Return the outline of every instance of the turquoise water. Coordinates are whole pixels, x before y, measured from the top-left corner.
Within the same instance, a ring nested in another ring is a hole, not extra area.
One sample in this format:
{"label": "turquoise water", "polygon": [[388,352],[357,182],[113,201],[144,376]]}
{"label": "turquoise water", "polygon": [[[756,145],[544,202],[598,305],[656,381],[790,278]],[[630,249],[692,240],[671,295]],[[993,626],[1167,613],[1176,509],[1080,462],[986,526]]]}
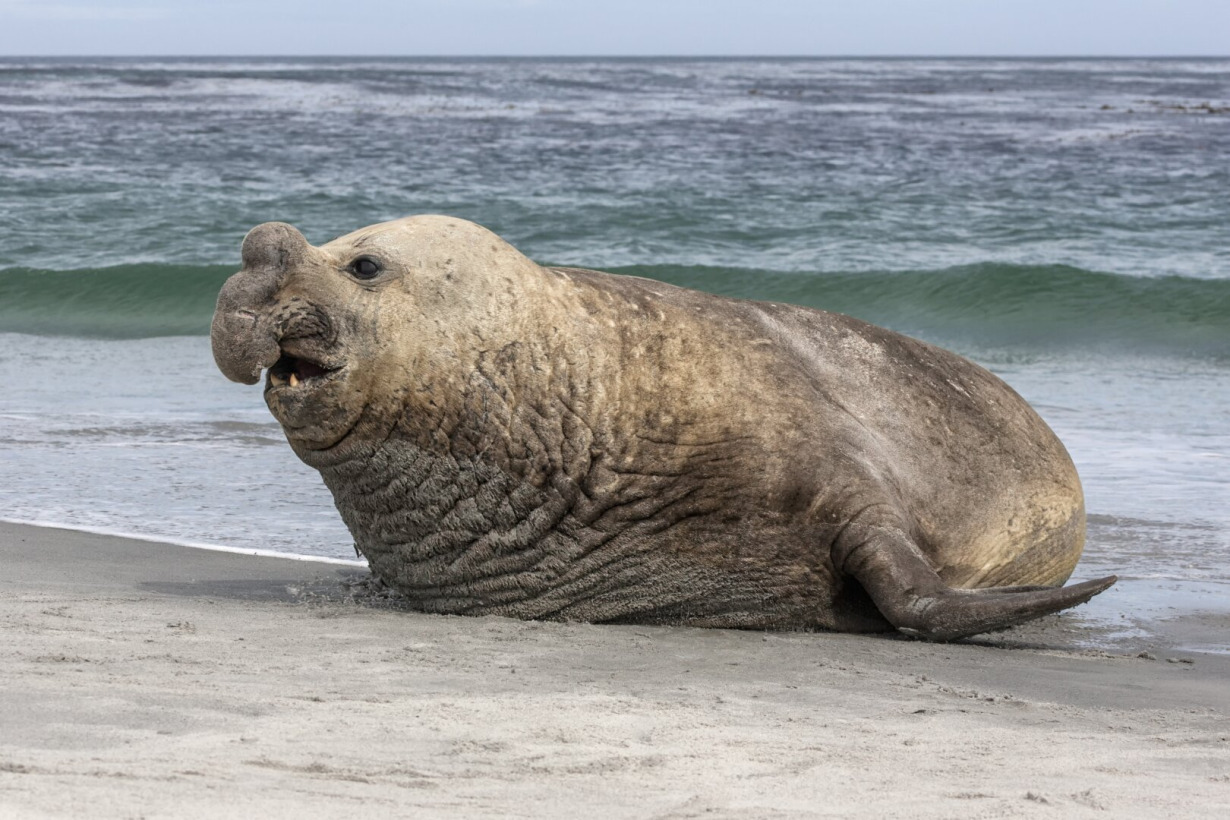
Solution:
{"label": "turquoise water", "polygon": [[[692,265],[645,265],[606,267],[608,271],[663,280],[678,285],[743,298],[782,301],[852,314],[912,334],[956,345],[982,345],[1009,351],[1045,353],[1157,354],[1191,360],[1230,361],[1230,280],[1172,275],[1145,277],[1093,272],[1060,265],[1032,266],[983,262],[934,271],[869,271],[814,274]],[[11,268],[0,273],[0,331],[102,338],[136,338],[176,335],[207,335],[218,290],[236,265],[197,266],[140,264],[66,271]]]}
{"label": "turquoise water", "polygon": [[951,347],[996,371],[1036,406],[1069,447],[1085,482],[1092,523],[1081,578],[1116,572],[1126,581],[1097,602],[1099,617],[1117,617],[1157,595],[1199,607],[1230,599],[1230,231],[1230,60],[0,60],[0,413],[0,516],[192,541],[353,558],[349,539],[316,475],[294,460],[255,389],[227,383],[212,365],[206,335],[216,290],[238,263],[238,244],[249,227],[275,218],[297,224],[314,243],[374,222],[420,212],[450,213],[486,224],[539,261],[632,273],[735,296],[793,302],[846,312]]}

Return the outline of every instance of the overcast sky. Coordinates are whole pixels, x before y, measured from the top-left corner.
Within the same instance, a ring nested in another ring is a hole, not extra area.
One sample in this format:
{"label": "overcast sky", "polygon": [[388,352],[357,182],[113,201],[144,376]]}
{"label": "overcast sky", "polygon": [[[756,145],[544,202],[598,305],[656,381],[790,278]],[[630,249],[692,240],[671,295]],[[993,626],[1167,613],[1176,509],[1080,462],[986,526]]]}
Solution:
{"label": "overcast sky", "polygon": [[1230,0],[246,0],[0,0],[0,55],[924,55],[1191,55],[1230,56]]}

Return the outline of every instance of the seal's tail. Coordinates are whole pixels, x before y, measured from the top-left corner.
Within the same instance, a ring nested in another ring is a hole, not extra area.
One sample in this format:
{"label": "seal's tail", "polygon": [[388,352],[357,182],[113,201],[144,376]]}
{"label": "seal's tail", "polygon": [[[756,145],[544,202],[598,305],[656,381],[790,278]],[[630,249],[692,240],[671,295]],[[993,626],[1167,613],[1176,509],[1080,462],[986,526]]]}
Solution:
{"label": "seal's tail", "polygon": [[837,567],[859,581],[887,620],[904,634],[936,641],[948,641],[1009,627],[1081,604],[1113,585],[1118,579],[1114,576],[1061,587],[997,587],[969,590],[952,588],[945,584],[916,547],[898,530],[874,529],[858,542],[835,545],[834,560]]}

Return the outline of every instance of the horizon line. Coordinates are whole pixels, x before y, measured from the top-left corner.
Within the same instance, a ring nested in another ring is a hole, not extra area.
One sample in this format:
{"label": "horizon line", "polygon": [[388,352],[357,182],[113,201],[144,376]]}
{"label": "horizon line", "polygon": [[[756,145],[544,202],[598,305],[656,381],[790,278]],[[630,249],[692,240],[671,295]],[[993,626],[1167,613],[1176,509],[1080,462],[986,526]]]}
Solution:
{"label": "horizon line", "polygon": [[340,59],[372,61],[390,59],[522,59],[526,60],[585,59],[630,60],[636,59],[757,60],[841,60],[845,59],[934,60],[1096,60],[1119,59],[1142,60],[1230,60],[1230,54],[1122,54],[1116,53],[1094,54],[962,54],[742,54],[701,53],[693,54],[481,54],[445,53],[360,55],[356,54],[235,53],[214,52],[181,54],[147,53],[1,54],[0,60],[19,59]]}

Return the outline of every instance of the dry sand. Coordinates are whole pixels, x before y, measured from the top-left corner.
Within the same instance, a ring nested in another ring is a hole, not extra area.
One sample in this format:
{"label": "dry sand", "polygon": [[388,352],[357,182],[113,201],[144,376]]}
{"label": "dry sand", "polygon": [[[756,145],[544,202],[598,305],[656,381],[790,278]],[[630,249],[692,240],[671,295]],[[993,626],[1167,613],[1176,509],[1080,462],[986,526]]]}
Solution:
{"label": "dry sand", "polygon": [[887,637],[599,626],[421,615],[394,609],[376,599],[349,600],[340,580],[359,571],[326,564],[238,555],[59,530],[0,524],[0,817],[30,817],[638,817],[1225,817],[1230,806],[1230,657],[1154,650],[1155,659],[1077,648],[1085,636],[1062,616],[982,642],[934,645]]}

